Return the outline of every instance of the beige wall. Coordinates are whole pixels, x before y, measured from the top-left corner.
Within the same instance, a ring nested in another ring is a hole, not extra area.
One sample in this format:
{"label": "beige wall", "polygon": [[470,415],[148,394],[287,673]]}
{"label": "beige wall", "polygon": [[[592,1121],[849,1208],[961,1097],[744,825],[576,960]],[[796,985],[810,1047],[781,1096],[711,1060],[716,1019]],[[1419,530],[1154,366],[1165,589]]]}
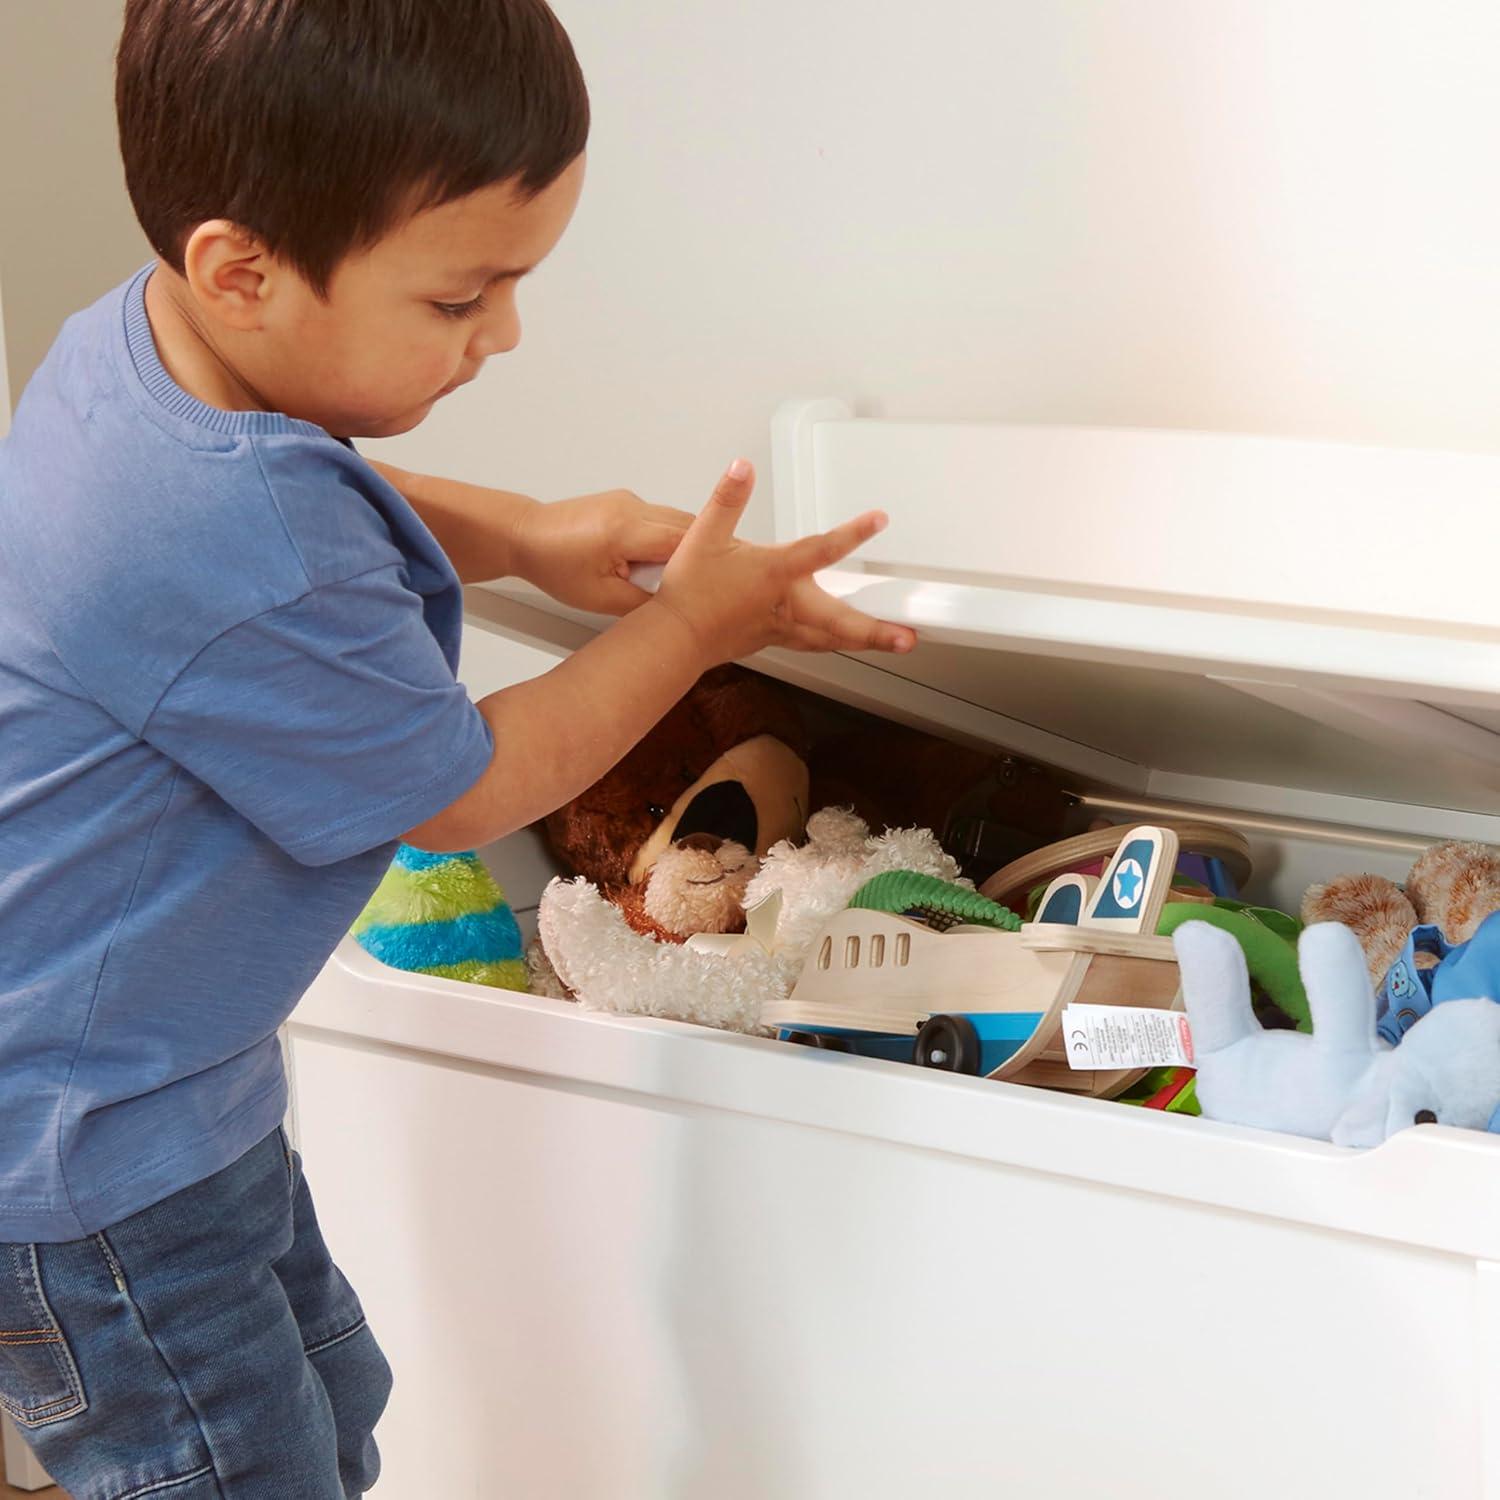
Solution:
{"label": "beige wall", "polygon": [[126,197],[115,138],[112,67],[122,0],[0,0],[0,281],[4,288],[4,344],[11,395],[17,397],[65,318],[117,283],[149,257]]}
{"label": "beige wall", "polygon": [[4,322],[4,302],[0,299],[0,437],[4,437],[9,430],[10,414],[10,401],[7,364],[5,357],[5,341],[3,336]]}
{"label": "beige wall", "polygon": [[[1489,0],[902,0],[553,0],[579,47],[597,110],[586,186],[575,224],[550,262],[521,290],[524,342],[389,451],[393,460],[555,496],[623,484],[670,503],[699,505],[723,464],[739,450],[765,465],[772,410],[790,395],[843,395],[890,417],[1210,428],[1362,442],[1500,450],[1495,354],[1500,314],[1500,91],[1500,6]],[[767,519],[769,474],[746,528]]]}
{"label": "beige wall", "polygon": [[[664,500],[697,505],[726,459],[741,450],[765,464],[771,410],[788,395],[845,394],[891,416],[1199,427],[1369,442],[1500,450],[1493,372],[1500,299],[1500,95],[1494,88],[1500,9],[1492,0],[1384,0],[930,0],[919,6],[882,0],[554,0],[582,55],[597,107],[587,186],[574,230],[522,295],[526,341],[390,451],[394,459],[555,496],[625,483]],[[113,139],[110,64],[120,0],[0,0],[0,256],[14,393],[66,316],[146,257],[122,192]]]}

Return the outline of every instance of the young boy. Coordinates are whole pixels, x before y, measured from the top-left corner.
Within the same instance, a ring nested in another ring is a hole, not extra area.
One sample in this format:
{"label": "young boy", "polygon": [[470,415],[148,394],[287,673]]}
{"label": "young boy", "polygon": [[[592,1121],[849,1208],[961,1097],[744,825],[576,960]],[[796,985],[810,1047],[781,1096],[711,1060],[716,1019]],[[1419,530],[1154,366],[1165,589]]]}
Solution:
{"label": "young boy", "polygon": [[[348,440],[404,432],[519,337],[515,288],[561,236],[581,191],[586,91],[566,35],[540,0],[128,0],[118,66],[118,115],[129,188],[156,263],[69,323],[24,395],[0,462],[0,1402],[74,1500],[328,1500],[369,1490],[379,1469],[371,1433],[388,1395],[390,1374],[353,1293],[322,1244],[300,1162],[279,1129],[287,1099],[275,1032],[370,894],[400,837],[439,852],[482,845],[545,814],[606,772],[705,669],[767,645],[907,649],[911,636],[832,601],[809,579],[878,529],[875,515],[785,548],[752,547],[734,537],[752,477],[736,460],[697,519],[616,493],[553,504],[407,474],[361,459]],[[545,677],[471,703],[456,681],[462,579],[524,576],[566,601],[624,617]],[[649,599],[624,580],[631,561],[667,562],[660,593]]]}

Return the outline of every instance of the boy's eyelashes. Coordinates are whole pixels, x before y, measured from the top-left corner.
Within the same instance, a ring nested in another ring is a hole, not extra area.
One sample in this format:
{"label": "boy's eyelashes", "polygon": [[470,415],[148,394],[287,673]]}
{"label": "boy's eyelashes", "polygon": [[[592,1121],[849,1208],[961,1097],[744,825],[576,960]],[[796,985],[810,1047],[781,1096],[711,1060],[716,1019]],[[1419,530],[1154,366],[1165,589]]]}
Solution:
{"label": "boy's eyelashes", "polygon": [[[434,299],[431,305],[445,317],[460,319],[472,317],[482,313],[487,306],[483,290],[471,300],[450,302]],[[519,282],[522,277],[528,274],[527,270],[512,270],[494,273],[485,284],[486,289],[499,284]]]}
{"label": "boy's eyelashes", "polygon": [[485,297],[482,293],[469,301],[458,303],[433,302],[432,306],[445,317],[456,319],[470,318],[478,315],[486,309]]}

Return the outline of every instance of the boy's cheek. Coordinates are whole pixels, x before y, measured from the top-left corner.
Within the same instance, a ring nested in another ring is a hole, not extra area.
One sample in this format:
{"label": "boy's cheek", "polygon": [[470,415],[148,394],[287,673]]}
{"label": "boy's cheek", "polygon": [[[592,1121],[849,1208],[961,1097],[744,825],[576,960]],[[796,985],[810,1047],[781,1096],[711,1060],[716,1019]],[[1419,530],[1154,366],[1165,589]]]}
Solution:
{"label": "boy's cheek", "polygon": [[307,404],[337,419],[350,435],[375,436],[408,429],[424,418],[437,395],[461,373],[462,354],[409,339],[326,338],[319,350],[315,342],[304,346],[297,363],[303,377],[300,382]]}
{"label": "boy's cheek", "polygon": [[415,382],[408,379],[395,386],[388,384],[381,389],[364,391],[353,409],[366,415],[363,424],[366,436],[392,436],[417,426],[430,413],[444,382],[438,377]]}
{"label": "boy's cheek", "polygon": [[391,417],[431,402],[449,381],[448,366],[395,355],[366,354],[361,356],[355,368],[344,373],[343,390],[352,409],[367,413],[374,417]]}

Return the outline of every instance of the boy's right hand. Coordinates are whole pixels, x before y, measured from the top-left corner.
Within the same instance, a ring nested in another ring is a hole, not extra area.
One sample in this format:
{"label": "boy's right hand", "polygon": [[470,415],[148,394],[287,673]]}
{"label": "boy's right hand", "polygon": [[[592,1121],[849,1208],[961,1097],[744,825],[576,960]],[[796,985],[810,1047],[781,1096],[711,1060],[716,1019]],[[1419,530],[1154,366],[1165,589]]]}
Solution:
{"label": "boy's right hand", "polygon": [[916,642],[912,629],[878,621],[825,593],[810,575],[835,565],[887,525],[885,514],[871,511],[822,534],[768,548],[736,538],[735,530],[753,489],[754,473],[747,460],[734,461],[666,564],[655,602],[674,613],[694,633],[708,665],[737,660],[773,644],[807,651],[860,650],[910,651]]}

